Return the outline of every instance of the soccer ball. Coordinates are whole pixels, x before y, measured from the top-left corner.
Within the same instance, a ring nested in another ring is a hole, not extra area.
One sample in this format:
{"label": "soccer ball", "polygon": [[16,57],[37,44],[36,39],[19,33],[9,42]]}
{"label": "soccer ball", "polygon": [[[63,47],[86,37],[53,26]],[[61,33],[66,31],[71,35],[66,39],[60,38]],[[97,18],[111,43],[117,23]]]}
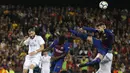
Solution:
{"label": "soccer ball", "polygon": [[107,9],[108,5],[109,4],[105,1],[101,1],[99,4],[99,7],[102,9]]}

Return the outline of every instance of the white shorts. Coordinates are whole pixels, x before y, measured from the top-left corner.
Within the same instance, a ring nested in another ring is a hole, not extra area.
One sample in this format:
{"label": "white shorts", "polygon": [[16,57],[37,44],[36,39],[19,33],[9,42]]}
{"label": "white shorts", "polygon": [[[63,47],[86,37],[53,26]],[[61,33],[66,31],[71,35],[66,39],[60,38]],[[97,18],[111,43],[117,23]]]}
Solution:
{"label": "white shorts", "polygon": [[41,69],[41,73],[50,73],[50,70],[48,69]]}
{"label": "white shorts", "polygon": [[97,72],[95,73],[111,73],[111,67],[113,58],[113,54],[111,53],[107,53],[104,57],[102,61],[101,61],[99,65],[100,65],[100,66]]}
{"label": "white shorts", "polygon": [[40,62],[40,57],[38,56],[33,57],[35,56],[31,56],[27,55],[25,58],[25,63],[24,61],[23,69],[29,69],[30,65],[33,64],[35,66],[39,66]]}

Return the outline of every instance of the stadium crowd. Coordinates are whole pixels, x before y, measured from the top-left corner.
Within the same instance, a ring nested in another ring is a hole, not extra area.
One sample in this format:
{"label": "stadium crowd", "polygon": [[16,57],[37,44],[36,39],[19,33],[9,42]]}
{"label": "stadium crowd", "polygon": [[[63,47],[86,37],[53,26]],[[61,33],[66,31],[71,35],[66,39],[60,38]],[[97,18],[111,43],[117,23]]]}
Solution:
{"label": "stadium crowd", "polygon": [[[41,7],[43,6],[35,7],[28,7],[21,5],[15,5],[17,6],[11,5],[1,5],[0,8],[0,73],[2,73],[2,70],[6,70],[10,73],[22,73],[22,69],[25,55],[26,55],[28,49],[26,47],[22,48],[19,48],[19,43],[27,33],[28,29],[32,27],[35,27],[37,34],[42,36],[46,42],[45,47],[47,47],[56,37],[57,39],[61,27],[67,30],[71,28],[75,29],[84,26],[94,27],[98,22],[103,22],[108,25],[106,26],[113,31],[115,35],[115,42],[113,45],[113,52],[114,56],[112,66],[112,73],[130,73],[130,14],[129,10],[125,9],[113,9],[105,10],[82,7],[70,7],[72,6],[64,7],[53,7],[49,6]],[[96,71],[96,69],[92,67],[84,67],[80,69],[76,66],[77,64],[87,62],[93,59],[97,53],[96,49],[87,43],[86,43],[78,38],[71,38],[71,34],[69,31],[66,35],[68,41],[71,42],[70,50],[64,61],[61,71],[62,72],[68,71],[70,73],[91,73]],[[52,52],[48,53],[51,54],[51,53]]]}

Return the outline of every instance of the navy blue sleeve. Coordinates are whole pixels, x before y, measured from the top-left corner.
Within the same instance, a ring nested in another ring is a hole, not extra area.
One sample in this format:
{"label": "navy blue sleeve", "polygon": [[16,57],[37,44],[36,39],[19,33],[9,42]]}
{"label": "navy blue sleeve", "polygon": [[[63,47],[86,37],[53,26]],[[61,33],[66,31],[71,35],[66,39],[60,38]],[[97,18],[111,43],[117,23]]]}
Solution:
{"label": "navy blue sleeve", "polygon": [[106,35],[109,41],[111,40],[112,43],[114,40],[114,35],[111,30],[106,30],[105,28],[104,32]]}
{"label": "navy blue sleeve", "polygon": [[90,27],[83,27],[83,29],[91,32],[97,32],[99,31],[95,29]]}
{"label": "navy blue sleeve", "polygon": [[64,44],[64,48],[65,50],[64,49],[65,53],[68,53],[70,44],[67,42]]}
{"label": "navy blue sleeve", "polygon": [[109,30],[105,29],[104,32],[106,35],[111,36],[113,37],[114,35],[111,30]]}
{"label": "navy blue sleeve", "polygon": [[54,46],[58,44],[58,40],[54,40],[52,44],[50,46],[50,48],[56,47]]}
{"label": "navy blue sleeve", "polygon": [[70,30],[70,32],[76,36],[82,38],[80,39],[86,40],[88,35],[87,34],[83,34],[78,32],[74,30]]}

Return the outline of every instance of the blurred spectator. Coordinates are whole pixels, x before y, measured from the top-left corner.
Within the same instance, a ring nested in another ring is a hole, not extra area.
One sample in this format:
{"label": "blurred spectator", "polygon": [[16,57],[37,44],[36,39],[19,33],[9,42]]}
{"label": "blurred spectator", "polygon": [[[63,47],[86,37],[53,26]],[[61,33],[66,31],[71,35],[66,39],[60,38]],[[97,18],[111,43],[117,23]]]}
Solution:
{"label": "blurred spectator", "polygon": [[[89,59],[84,56],[83,56],[81,60],[81,64],[85,64],[85,63],[89,62]],[[87,67],[82,67],[81,69],[82,73],[88,73],[88,67],[86,66]]]}
{"label": "blurred spectator", "polygon": [[7,69],[5,69],[2,65],[1,63],[0,66],[0,73],[8,73]]}

